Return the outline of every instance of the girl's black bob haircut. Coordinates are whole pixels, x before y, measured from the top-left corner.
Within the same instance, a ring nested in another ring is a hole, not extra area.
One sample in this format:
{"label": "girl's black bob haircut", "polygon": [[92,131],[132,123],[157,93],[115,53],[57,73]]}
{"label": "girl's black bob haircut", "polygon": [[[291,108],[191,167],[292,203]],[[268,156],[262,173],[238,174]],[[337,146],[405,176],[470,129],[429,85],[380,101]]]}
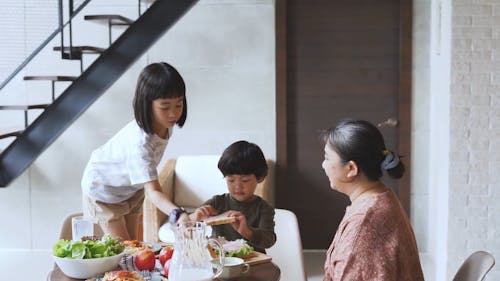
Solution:
{"label": "girl's black bob haircut", "polygon": [[237,141],[225,149],[218,162],[218,168],[225,177],[228,175],[248,175],[252,174],[256,176],[257,180],[260,182],[267,176],[268,170],[268,166],[262,150],[256,144],[245,141]]}
{"label": "girl's black bob haircut", "polygon": [[181,117],[176,123],[179,127],[183,126],[187,117],[187,103],[185,93],[185,84],[183,79],[177,70],[169,64],[164,62],[157,63],[153,63],[145,67],[140,74],[137,83],[133,105],[135,118],[138,125],[148,134],[153,134],[154,132],[152,126],[152,102],[157,99],[162,98],[176,98],[183,97],[183,111]]}

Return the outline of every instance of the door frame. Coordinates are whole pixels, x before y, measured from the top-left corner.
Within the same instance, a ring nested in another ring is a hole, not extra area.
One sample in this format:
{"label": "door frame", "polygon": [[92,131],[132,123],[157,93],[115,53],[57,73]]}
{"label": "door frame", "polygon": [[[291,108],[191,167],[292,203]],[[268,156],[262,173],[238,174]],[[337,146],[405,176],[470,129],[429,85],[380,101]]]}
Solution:
{"label": "door frame", "polygon": [[[398,96],[398,117],[399,121],[398,130],[398,152],[404,156],[404,161],[406,169],[404,176],[399,181],[399,198],[408,215],[411,216],[410,210],[411,192],[411,136],[412,80],[412,36],[413,0],[400,0],[400,10],[399,14],[400,22],[400,41],[399,46],[400,52]],[[286,174],[288,162],[287,151],[288,147],[287,144],[287,101],[287,7],[286,0],[275,0],[275,6],[276,48],[275,52],[276,64],[276,165],[276,190],[284,190],[278,187],[286,186]],[[279,192],[276,192],[276,196],[279,196]]]}

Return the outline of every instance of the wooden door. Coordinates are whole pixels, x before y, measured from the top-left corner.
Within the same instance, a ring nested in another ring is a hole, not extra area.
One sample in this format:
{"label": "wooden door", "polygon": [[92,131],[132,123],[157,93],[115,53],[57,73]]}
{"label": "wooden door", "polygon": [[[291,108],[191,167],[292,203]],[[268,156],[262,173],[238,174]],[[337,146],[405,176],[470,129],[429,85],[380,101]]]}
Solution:
{"label": "wooden door", "polygon": [[[331,189],[321,166],[324,145],[320,139],[321,131],[333,126],[342,118],[360,118],[379,124],[391,117],[399,122],[397,126],[382,126],[381,130],[386,140],[387,147],[403,154],[406,167],[409,172],[410,109],[411,1],[375,0],[291,0],[277,2],[277,80],[278,144],[276,207],[293,210],[298,217],[303,245],[306,249],[323,249],[328,247],[349,202],[347,197]],[[408,208],[409,178],[409,173],[400,181],[384,179],[385,183],[398,193],[404,206]]]}

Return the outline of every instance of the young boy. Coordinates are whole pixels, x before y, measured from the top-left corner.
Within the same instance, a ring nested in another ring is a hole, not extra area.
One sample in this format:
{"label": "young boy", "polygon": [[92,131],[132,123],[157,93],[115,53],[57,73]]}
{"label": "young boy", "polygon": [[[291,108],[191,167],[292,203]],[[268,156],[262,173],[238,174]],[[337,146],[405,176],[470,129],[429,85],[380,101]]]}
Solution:
{"label": "young boy", "polygon": [[274,231],[274,208],[270,206],[267,202],[260,197],[254,194],[256,188],[258,183],[262,182],[267,175],[268,167],[262,151],[257,145],[244,141],[238,141],[226,148],[218,162],[218,168],[222,173],[226,180],[229,192],[221,195],[217,195],[213,197],[198,208],[190,216],[191,219],[197,221],[205,219],[211,216],[227,212],[227,215],[236,219],[233,223],[217,225],[212,226],[215,236],[223,236],[229,241],[243,238],[257,251],[265,253],[265,249],[271,247],[276,241],[276,235]]}

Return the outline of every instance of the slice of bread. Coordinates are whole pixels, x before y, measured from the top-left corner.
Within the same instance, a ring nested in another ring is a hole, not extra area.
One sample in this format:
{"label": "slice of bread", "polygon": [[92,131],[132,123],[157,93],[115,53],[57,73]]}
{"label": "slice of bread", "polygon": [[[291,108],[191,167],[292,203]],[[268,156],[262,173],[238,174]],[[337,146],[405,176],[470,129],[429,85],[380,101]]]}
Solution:
{"label": "slice of bread", "polygon": [[223,224],[227,224],[235,222],[237,220],[233,217],[230,217],[226,214],[229,212],[227,212],[214,216],[210,217],[206,219],[205,218],[205,223],[210,226]]}

